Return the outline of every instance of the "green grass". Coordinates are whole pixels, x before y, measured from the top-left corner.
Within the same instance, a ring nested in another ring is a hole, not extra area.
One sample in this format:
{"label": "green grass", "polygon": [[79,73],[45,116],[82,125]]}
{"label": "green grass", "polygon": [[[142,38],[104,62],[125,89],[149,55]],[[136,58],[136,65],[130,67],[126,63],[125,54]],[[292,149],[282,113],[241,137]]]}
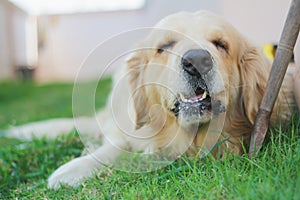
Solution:
{"label": "green grass", "polygon": [[[213,159],[209,156],[201,161],[189,161],[184,158],[162,169],[148,173],[134,174],[108,169],[104,170],[93,178],[86,181],[79,187],[75,189],[66,186],[57,191],[47,189],[46,184],[47,177],[60,165],[75,157],[80,155],[83,146],[75,131],[66,136],[51,141],[47,141],[43,139],[26,142],[4,138],[0,138],[0,199],[7,199],[285,199],[300,199],[300,192],[299,188],[300,182],[300,120],[296,116],[288,128],[280,128],[271,130],[275,135],[268,138],[264,147],[257,157],[251,160],[245,156],[228,158],[222,161]],[[37,85],[32,83],[2,83],[0,87],[0,129],[6,128],[10,125],[22,124],[27,122],[56,117],[72,117],[71,103],[72,99],[72,84],[64,84]],[[103,106],[111,84],[110,79],[105,79],[97,90],[96,108]]]}

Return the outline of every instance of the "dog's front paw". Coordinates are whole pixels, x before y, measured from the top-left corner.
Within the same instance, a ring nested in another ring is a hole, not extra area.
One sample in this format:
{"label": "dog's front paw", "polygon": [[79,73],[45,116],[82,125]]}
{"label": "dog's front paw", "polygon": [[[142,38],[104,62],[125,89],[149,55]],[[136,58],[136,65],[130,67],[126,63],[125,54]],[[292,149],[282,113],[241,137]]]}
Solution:
{"label": "dog's front paw", "polygon": [[91,177],[96,168],[101,165],[97,161],[90,156],[83,156],[85,157],[80,157],[73,160],[59,167],[48,179],[48,187],[53,189],[57,189],[59,188],[61,184],[66,184],[75,187],[79,186],[82,181],[87,178]]}

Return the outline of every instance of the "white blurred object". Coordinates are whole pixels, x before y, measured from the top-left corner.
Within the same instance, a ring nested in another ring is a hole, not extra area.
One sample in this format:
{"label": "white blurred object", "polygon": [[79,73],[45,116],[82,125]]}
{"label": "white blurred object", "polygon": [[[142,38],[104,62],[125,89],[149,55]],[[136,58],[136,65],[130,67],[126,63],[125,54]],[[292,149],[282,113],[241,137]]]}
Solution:
{"label": "white blurred object", "polygon": [[9,0],[31,14],[37,15],[46,14],[60,14],[84,12],[103,11],[128,10],[140,9],[145,5],[145,0],[71,0],[73,1],[67,0]]}

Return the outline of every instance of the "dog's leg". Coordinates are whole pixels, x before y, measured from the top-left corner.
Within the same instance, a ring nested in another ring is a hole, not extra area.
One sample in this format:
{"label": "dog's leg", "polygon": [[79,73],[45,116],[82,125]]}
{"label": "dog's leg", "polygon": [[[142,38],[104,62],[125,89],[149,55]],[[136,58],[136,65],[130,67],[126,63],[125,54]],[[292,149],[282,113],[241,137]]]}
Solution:
{"label": "dog's leg", "polygon": [[24,140],[31,140],[33,137],[38,138],[47,137],[45,138],[51,139],[55,138],[60,135],[68,134],[75,128],[81,133],[85,134],[94,135],[99,134],[100,131],[97,121],[95,117],[79,117],[81,118],[72,119],[64,118],[58,119],[54,119],[38,122],[29,123],[24,125],[13,127],[5,131],[4,132],[4,136],[7,137],[16,138]]}
{"label": "dog's leg", "polygon": [[119,148],[125,147],[125,143],[116,145],[117,144],[111,144],[107,141],[103,146],[99,147],[96,151],[91,154],[74,159],[67,163],[61,166],[49,177],[48,182],[48,187],[54,189],[58,189],[61,184],[65,184],[69,185],[73,187],[77,187],[82,181],[90,177],[92,177],[95,171],[105,164],[110,164],[114,161],[117,156],[121,154],[122,150]]}
{"label": "dog's leg", "polygon": [[60,135],[69,133],[73,128],[74,130],[74,123],[73,119],[61,118],[63,119],[55,119],[47,120],[39,122],[34,122],[19,126],[13,127],[5,131],[5,136],[8,137],[16,138],[24,140],[30,140],[34,137],[39,138],[44,137],[44,136],[48,138],[54,138]]}

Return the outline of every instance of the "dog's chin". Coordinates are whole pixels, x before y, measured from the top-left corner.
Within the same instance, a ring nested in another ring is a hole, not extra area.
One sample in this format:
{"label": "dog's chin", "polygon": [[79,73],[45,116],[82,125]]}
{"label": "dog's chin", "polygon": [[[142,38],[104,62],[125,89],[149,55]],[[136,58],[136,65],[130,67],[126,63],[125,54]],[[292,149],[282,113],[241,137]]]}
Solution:
{"label": "dog's chin", "polygon": [[188,129],[192,127],[197,127],[202,125],[203,124],[209,123],[211,119],[211,117],[210,113],[207,113],[202,116],[196,115],[191,115],[188,113],[180,113],[178,117],[178,124],[182,127],[186,129]]}
{"label": "dog's chin", "polygon": [[177,118],[177,120],[180,126],[188,128],[191,127],[198,126],[205,123],[208,123],[211,119],[212,114],[211,113],[211,99],[209,94],[206,90],[202,90],[196,94],[192,95],[187,95],[179,94],[177,99],[174,104],[174,106],[171,110]]}
{"label": "dog's chin", "polygon": [[203,124],[208,123],[211,119],[211,113],[210,109],[203,105],[183,105],[183,106],[177,117],[177,122],[178,120],[179,125],[185,128],[193,127],[197,126],[201,126],[201,124]]}

